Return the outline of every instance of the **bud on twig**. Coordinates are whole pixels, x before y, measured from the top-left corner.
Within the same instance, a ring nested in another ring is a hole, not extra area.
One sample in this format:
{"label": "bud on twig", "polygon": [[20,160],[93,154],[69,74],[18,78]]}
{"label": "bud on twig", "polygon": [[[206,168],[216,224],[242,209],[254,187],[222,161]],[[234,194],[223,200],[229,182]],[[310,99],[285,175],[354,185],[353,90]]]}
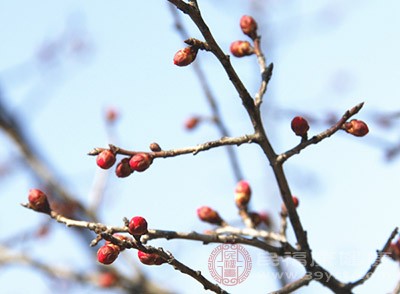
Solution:
{"label": "bud on twig", "polygon": [[247,207],[248,204],[250,200],[251,194],[251,190],[250,186],[247,181],[242,180],[237,183],[235,190],[235,202],[237,207],[241,209]]}
{"label": "bud on twig", "polygon": [[116,157],[114,153],[110,150],[106,149],[108,150],[103,150],[103,151],[99,153],[96,159],[96,162],[99,167],[103,169],[108,169],[113,166],[116,161]]}
{"label": "bud on twig", "polygon": [[154,142],[152,143],[151,143],[149,147],[151,151],[156,152],[158,152],[162,150],[162,149],[158,143]]}
{"label": "bud on twig", "polygon": [[148,229],[148,224],[145,218],[144,218],[140,216],[136,216],[132,218],[129,223],[129,231],[132,235],[136,236],[140,236],[147,233],[148,232],[147,227]]}
{"label": "bud on twig", "polygon": [[254,54],[254,49],[248,41],[239,41],[241,40],[231,43],[230,48],[231,53],[236,57],[241,57],[248,56]]}
{"label": "bud on twig", "polygon": [[349,122],[346,122],[344,125],[344,129],[346,132],[358,137],[361,137],[366,135],[369,131],[367,124],[360,120],[354,119]]}
{"label": "bud on twig", "polygon": [[45,193],[38,189],[31,189],[28,196],[29,206],[32,209],[36,211],[45,213],[49,215],[51,211],[47,196]]}
{"label": "bud on twig", "polygon": [[142,263],[146,265],[160,265],[167,262],[167,261],[155,253],[146,253],[139,250],[138,253],[138,257],[141,262]]}
{"label": "bud on twig", "polygon": [[130,159],[128,158],[124,158],[117,164],[115,172],[117,176],[118,177],[122,178],[127,177],[134,172],[133,171],[131,168],[129,163]]}
{"label": "bud on twig", "polygon": [[151,164],[152,163],[152,159],[150,155],[146,153],[140,153],[131,157],[130,161],[129,159],[129,164],[132,170],[140,172],[142,172],[148,168]]}
{"label": "bud on twig", "polygon": [[300,116],[297,116],[293,118],[291,122],[291,127],[293,131],[297,136],[306,137],[309,129],[309,125],[307,121],[307,120]]}
{"label": "bud on twig", "polygon": [[100,263],[108,265],[114,262],[117,258],[120,252],[120,248],[116,245],[111,244],[107,244],[103,246],[99,248],[99,249],[97,252],[97,258]]}
{"label": "bud on twig", "polygon": [[250,16],[244,15],[240,20],[240,26],[242,30],[243,33],[247,35],[252,39],[254,40],[257,36],[257,23],[254,19],[254,18]]}
{"label": "bud on twig", "polygon": [[203,206],[197,209],[197,214],[200,219],[205,222],[207,222],[211,224],[222,225],[223,221],[222,219],[216,211],[211,208],[207,206]]}
{"label": "bud on twig", "polygon": [[195,60],[198,50],[198,48],[193,46],[189,46],[179,50],[175,55],[173,61],[175,65],[180,66],[186,66],[190,64]]}

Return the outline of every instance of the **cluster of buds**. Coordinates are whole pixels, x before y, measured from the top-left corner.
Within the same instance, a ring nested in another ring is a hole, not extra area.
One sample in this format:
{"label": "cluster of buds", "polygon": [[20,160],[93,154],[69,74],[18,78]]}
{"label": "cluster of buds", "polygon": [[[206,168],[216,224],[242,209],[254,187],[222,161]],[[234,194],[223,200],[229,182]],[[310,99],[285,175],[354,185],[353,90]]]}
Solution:
{"label": "cluster of buds", "polygon": [[222,219],[218,213],[218,212],[207,206],[203,206],[197,209],[197,214],[200,219],[201,220],[208,223],[213,224],[219,225],[223,225],[224,223],[223,219]]}
{"label": "cluster of buds", "polygon": [[291,128],[296,135],[299,136],[303,138],[307,138],[307,133],[309,129],[309,125],[306,119],[300,116],[297,116],[293,118],[291,122]]}
{"label": "cluster of buds", "polygon": [[[238,40],[231,43],[230,48],[231,53],[236,57],[240,57],[249,56],[255,53],[254,49],[251,44],[247,41]],[[257,37],[257,24],[253,17],[245,15],[240,19],[240,26],[243,33],[248,36],[254,41]]]}
{"label": "cluster of buds", "polygon": [[248,207],[247,206],[250,200],[251,196],[251,189],[249,183],[246,181],[242,180],[237,183],[235,190],[235,202],[236,206],[240,209],[244,209]]}
{"label": "cluster of buds", "polygon": [[[292,200],[295,208],[297,208],[299,205],[299,200],[296,196],[292,196]],[[283,202],[281,208],[282,215],[287,215],[288,212],[285,204]]]}
{"label": "cluster of buds", "polygon": [[[135,171],[142,172],[149,168],[153,160],[150,154],[144,152],[142,153],[138,153],[129,158],[124,158],[118,163],[116,167],[115,172],[117,176],[122,178],[127,177]],[[115,164],[116,160],[116,155],[114,151],[109,149],[102,150],[97,156],[96,162],[99,167],[103,169],[109,169]],[[150,147],[156,148],[156,146],[152,146],[156,143],[153,143]]]}
{"label": "cluster of buds", "polygon": [[358,137],[361,137],[366,135],[369,131],[367,124],[360,120],[354,119],[349,122],[346,122],[343,126],[343,128],[346,132]]}
{"label": "cluster of buds", "polygon": [[180,66],[186,66],[192,63],[195,59],[197,55],[197,53],[199,49],[197,46],[189,46],[179,50],[174,56],[173,61],[175,65]]}
{"label": "cluster of buds", "polygon": [[146,265],[160,265],[167,262],[166,260],[157,254],[155,253],[146,253],[142,251],[139,250],[138,253],[138,257],[141,263],[145,264]]}
{"label": "cluster of buds", "polygon": [[38,189],[32,189],[30,190],[29,191],[28,198],[29,204],[28,202],[28,207],[36,211],[48,214],[50,214],[51,210],[48,200],[48,198],[46,194],[42,191]]}

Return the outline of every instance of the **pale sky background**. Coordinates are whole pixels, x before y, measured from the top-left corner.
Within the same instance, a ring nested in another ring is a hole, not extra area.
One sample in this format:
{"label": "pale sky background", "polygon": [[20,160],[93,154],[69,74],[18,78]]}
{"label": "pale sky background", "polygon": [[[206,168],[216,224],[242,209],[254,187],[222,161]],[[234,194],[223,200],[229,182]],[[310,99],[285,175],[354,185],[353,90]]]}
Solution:
{"label": "pale sky background", "polygon": [[[179,68],[172,64],[173,54],[185,45],[174,29],[171,14],[165,1],[0,1],[0,84],[8,106],[21,116],[31,139],[55,169],[67,186],[87,203],[97,169],[94,158],[85,155],[91,148],[109,144],[102,116],[105,108],[110,105],[120,109],[121,115],[114,143],[127,149],[146,150],[151,142],[156,141],[165,149],[191,146],[218,138],[218,132],[206,123],[191,133],[184,130],[183,122],[193,114],[209,115],[209,109],[191,67]],[[275,69],[263,106],[265,126],[276,151],[283,152],[299,142],[290,129],[291,116],[304,113],[322,119],[330,113],[338,115],[363,100],[366,106],[356,117],[369,122],[378,111],[399,111],[400,105],[398,81],[400,77],[400,3],[396,1],[265,1],[266,7],[255,8],[255,1],[224,0],[218,1],[198,0],[204,17],[222,48],[227,51],[232,41],[244,38],[237,23],[243,14],[253,15],[259,21],[263,47],[268,60],[274,62]],[[370,122],[370,134],[364,139],[340,133],[292,158],[285,165],[292,192],[300,198],[299,212],[316,259],[341,281],[354,281],[364,274],[398,222],[398,192],[399,158],[386,163],[383,151],[398,139],[396,128],[388,131]],[[105,224],[121,225],[122,217],[145,216],[151,228],[183,231],[202,231],[211,227],[197,220],[196,209],[202,205],[213,206],[229,221],[239,224],[233,197],[235,183],[224,149],[216,149],[198,155],[156,160],[148,171],[119,180],[112,174],[100,214]],[[1,178],[2,213],[0,217],[1,240],[7,240],[18,232],[36,228],[47,219],[20,207],[33,183],[28,174],[21,171]],[[16,249],[57,265],[91,271],[95,265],[66,228],[54,223],[51,235],[37,242],[18,244]],[[276,221],[281,201],[268,163],[256,146],[242,145],[237,152],[246,178],[253,187],[252,209],[270,211]],[[196,59],[206,72],[232,137],[251,132],[251,125],[232,86],[214,57],[201,51]],[[0,293],[54,293],[55,283],[26,267],[0,267]],[[262,251],[247,247],[253,259],[253,271],[242,285],[224,288],[233,293],[266,293],[278,288]],[[203,246],[197,243],[175,240],[151,242],[171,251],[178,259],[211,278],[207,269],[207,257],[218,244]],[[202,285],[165,265],[160,267],[144,267],[149,277],[179,293],[203,293]],[[47,41],[59,38],[71,39],[76,35],[84,37],[89,46],[87,53],[77,56],[66,49],[49,65],[39,61],[37,53]],[[393,290],[400,277],[397,264],[386,258],[371,279],[353,293],[387,293]],[[231,60],[251,93],[258,90],[258,67],[254,57]],[[0,163],[18,152],[1,132]],[[64,284],[60,293],[115,293],[91,287],[74,287]],[[312,283],[296,293],[331,293],[318,283]],[[285,261],[294,277],[301,277],[304,271],[298,265]],[[319,132],[328,126],[311,123],[310,136]],[[184,17],[192,37],[201,38],[197,29]],[[125,253],[136,263],[136,252]],[[121,259],[120,266],[126,269],[129,265]],[[280,110],[296,111],[282,116]]]}

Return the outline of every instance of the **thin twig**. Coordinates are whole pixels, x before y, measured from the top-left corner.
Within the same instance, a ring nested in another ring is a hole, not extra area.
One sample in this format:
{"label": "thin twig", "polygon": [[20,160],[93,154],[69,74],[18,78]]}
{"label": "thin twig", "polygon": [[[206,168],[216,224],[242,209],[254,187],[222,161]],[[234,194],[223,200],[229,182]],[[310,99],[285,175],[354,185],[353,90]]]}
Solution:
{"label": "thin twig", "polygon": [[364,104],[365,103],[360,103],[348,110],[347,110],[339,121],[331,127],[323,132],[305,141],[303,141],[295,147],[278,156],[276,160],[282,163],[292,156],[296,154],[301,153],[299,152],[312,144],[316,144],[325,139],[331,136],[335,133],[342,128],[343,124],[351,117],[356,114],[360,111]]}
{"label": "thin twig", "polygon": [[[201,152],[209,150],[213,148],[224,146],[232,145],[236,145],[238,146],[245,143],[252,143],[255,139],[255,135],[246,135],[239,137],[224,137],[218,140],[212,141],[207,142],[193,147],[180,148],[180,149],[163,150],[154,152],[140,151],[132,151],[120,148],[110,144],[110,148],[113,148],[117,154],[132,156],[136,154],[145,153],[149,154],[153,158],[164,158],[173,157],[186,154],[191,154],[195,155]],[[90,155],[96,155],[108,148],[95,148],[87,154]]]}
{"label": "thin twig", "polygon": [[348,283],[347,287],[351,289],[352,289],[366,282],[373,274],[382,261],[383,256],[387,254],[389,247],[392,241],[396,236],[398,233],[399,228],[398,230],[397,226],[392,232],[381,250],[377,250],[377,257],[363,277],[356,281],[351,283]]}
{"label": "thin twig", "polygon": [[300,288],[309,284],[312,280],[312,276],[307,274],[301,278],[297,280],[286,285],[280,289],[276,291],[271,292],[270,294],[287,294],[291,293],[296,290]]}

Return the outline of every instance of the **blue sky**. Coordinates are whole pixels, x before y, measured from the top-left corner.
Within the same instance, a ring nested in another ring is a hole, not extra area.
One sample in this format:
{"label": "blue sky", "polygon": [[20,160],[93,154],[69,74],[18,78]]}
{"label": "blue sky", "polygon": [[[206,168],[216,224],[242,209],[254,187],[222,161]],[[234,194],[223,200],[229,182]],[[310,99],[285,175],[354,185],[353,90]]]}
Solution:
{"label": "blue sky", "polygon": [[[209,110],[193,71],[189,68],[176,68],[171,61],[175,52],[184,46],[174,29],[171,16],[165,1],[136,2],[132,1],[68,1],[58,2],[44,1],[0,1],[0,82],[9,107],[19,113],[33,141],[56,169],[65,184],[85,202],[90,202],[90,193],[97,170],[94,158],[85,155],[94,147],[109,144],[102,116],[109,104],[121,110],[121,116],[113,143],[128,149],[145,150],[155,140],[165,149],[189,146],[218,138],[218,132],[206,123],[190,134],[183,129],[184,120],[194,114],[209,115]],[[398,83],[400,63],[399,20],[396,14],[400,7],[397,1],[386,1],[384,5],[376,1],[321,1],[311,4],[307,1],[269,1],[266,8],[254,8],[255,1],[199,1],[205,18],[222,48],[227,50],[232,41],[243,38],[238,26],[241,15],[250,14],[260,21],[263,46],[267,59],[276,65],[263,107],[265,125],[276,151],[283,152],[299,142],[290,129],[291,115],[280,115],[281,110],[293,110],[323,119],[330,111],[339,114],[363,100],[366,106],[357,117],[368,122],[376,111],[395,111],[400,108]],[[292,158],[285,167],[292,190],[300,199],[299,214],[308,233],[315,257],[338,278],[347,281],[359,278],[367,269],[397,223],[398,160],[385,163],[382,149],[373,144],[380,140],[396,142],[398,135],[371,123],[369,136],[361,139],[340,133]],[[233,200],[234,181],[223,149],[195,155],[156,161],[148,171],[120,180],[111,175],[104,203],[99,212],[105,223],[119,225],[122,218],[140,214],[148,219],[152,228],[186,231],[208,229],[195,217],[196,208],[202,205],[216,207],[228,221],[238,220]],[[45,219],[20,207],[32,185],[28,173],[12,173],[0,182],[4,213],[0,218],[0,227],[3,238],[24,229],[33,228]],[[281,201],[269,166],[258,147],[245,145],[239,148],[238,154],[245,176],[254,188],[253,208],[270,211],[277,218]],[[238,98],[221,67],[210,54],[201,51],[197,60],[206,71],[213,90],[218,98],[223,116],[233,137],[251,132],[251,127]],[[31,243],[17,246],[19,250],[31,250],[36,257],[62,265],[85,269],[89,256],[67,249],[76,246],[66,229],[54,224],[54,236],[42,240],[39,247]],[[52,293],[42,276],[25,269],[14,267],[1,270],[0,283],[4,293],[19,293],[35,288],[36,293]],[[88,42],[87,54],[76,56],[64,50],[55,65],[47,66],[37,60],[37,51],[49,40],[64,38],[71,40],[76,34]],[[259,250],[249,249],[255,262],[254,270],[246,283],[228,290],[234,293],[249,291],[262,294],[277,288]],[[207,258],[214,247],[178,241],[158,242],[193,267],[207,274]],[[363,286],[356,289],[354,293],[378,293],[391,291],[399,279],[398,265],[385,258],[377,273]],[[202,293],[202,288],[190,278],[184,277],[164,266],[148,269],[149,276],[183,293]],[[258,68],[254,58],[231,60],[252,94],[258,90]],[[18,151],[1,134],[0,163]],[[323,287],[313,282],[309,287],[297,293],[322,293]],[[310,135],[322,131],[327,125],[311,124]],[[73,293],[97,293],[95,288],[74,288]],[[192,36],[200,38],[198,31],[186,20]]]}

